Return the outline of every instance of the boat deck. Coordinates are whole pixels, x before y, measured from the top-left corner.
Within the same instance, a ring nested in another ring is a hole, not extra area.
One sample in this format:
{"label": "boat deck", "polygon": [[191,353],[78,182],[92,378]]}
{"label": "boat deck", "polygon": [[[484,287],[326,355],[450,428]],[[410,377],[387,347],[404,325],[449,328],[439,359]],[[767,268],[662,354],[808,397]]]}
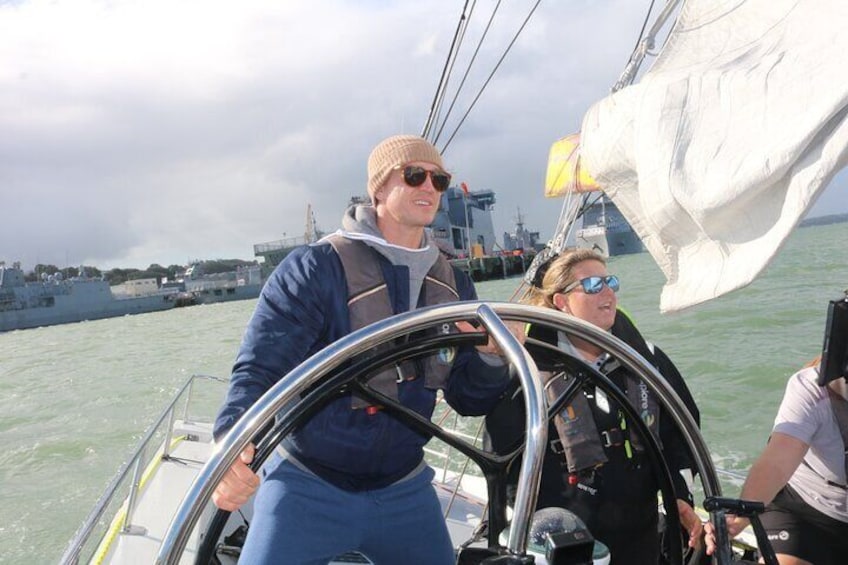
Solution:
{"label": "boat deck", "polygon": [[[125,507],[116,517],[92,562],[117,563],[126,564],[155,562],[162,541],[170,523],[161,517],[174,515],[194,479],[213,450],[208,425],[179,422],[173,433],[178,439],[173,446],[170,455],[164,459],[158,454],[145,472],[129,527],[124,527]],[[197,528],[190,538],[180,563],[193,563],[199,543]],[[207,524],[214,514],[214,508],[210,507],[205,510],[201,519],[201,525]]]}
{"label": "boat deck", "polygon": [[[211,425],[177,421],[174,430],[174,440],[169,456],[163,458],[159,452],[144,473],[129,528],[124,528],[126,505],[118,512],[90,563],[137,564],[148,564],[155,561],[170,523],[192,482],[212,452]],[[456,545],[469,540],[485,508],[482,498],[460,492],[455,494],[450,484],[436,484],[449,532]],[[217,510],[210,504],[200,517],[199,525],[191,534],[180,562],[186,565],[193,564],[200,544],[198,532],[204,531]],[[370,560],[358,553],[352,552],[333,559],[328,565],[341,565],[353,563],[370,564]],[[225,538],[243,523],[240,513],[233,513],[224,531]],[[218,551],[218,557],[223,565],[234,565],[238,558],[236,550],[232,555]],[[252,514],[252,501],[240,511],[249,518]]]}

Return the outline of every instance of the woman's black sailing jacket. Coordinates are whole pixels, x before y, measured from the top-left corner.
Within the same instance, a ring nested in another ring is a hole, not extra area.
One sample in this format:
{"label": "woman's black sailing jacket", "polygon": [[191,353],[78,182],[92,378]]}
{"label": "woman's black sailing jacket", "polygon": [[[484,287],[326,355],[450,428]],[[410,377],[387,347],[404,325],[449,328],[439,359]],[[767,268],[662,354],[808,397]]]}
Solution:
{"label": "woman's black sailing jacket", "polygon": [[[598,447],[606,458],[606,463],[584,469],[570,469],[563,445],[563,438],[552,421],[548,431],[548,447],[545,454],[537,508],[563,507],[577,513],[596,536],[605,531],[629,531],[656,528],[658,483],[646,455],[639,447],[639,439],[630,436],[633,427],[622,421],[620,407],[613,399],[593,387],[583,391],[582,405],[589,407]],[[523,441],[525,416],[522,392],[514,387],[486,418],[486,430],[494,451],[501,454],[509,453]],[[619,311],[612,329],[614,335],[632,347],[656,367],[686,404],[695,420],[699,423],[699,412],[689,391],[678,370],[662,350],[647,343],[627,317]],[[671,473],[677,497],[692,502],[686,482],[677,470],[694,468],[685,441],[668,414],[654,401],[658,414],[658,438]],[[624,367],[618,366],[606,375],[623,391],[633,384],[633,378]],[[528,336],[553,345],[557,344],[556,331],[532,327]],[[510,468],[509,481],[513,486],[517,480],[520,457]],[[571,408],[565,408],[566,418],[578,416]],[[541,370],[545,370],[545,360],[536,358]],[[508,498],[514,495],[508,487]]]}

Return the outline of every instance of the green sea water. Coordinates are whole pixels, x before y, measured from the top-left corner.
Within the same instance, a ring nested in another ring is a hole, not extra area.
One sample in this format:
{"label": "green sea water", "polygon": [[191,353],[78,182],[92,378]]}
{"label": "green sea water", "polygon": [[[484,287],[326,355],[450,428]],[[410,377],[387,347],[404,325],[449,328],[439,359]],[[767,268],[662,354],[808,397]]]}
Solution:
{"label": "green sea water", "polygon": [[[193,373],[227,376],[255,301],[242,301],[0,334],[0,564],[54,564],[116,470],[180,385]],[[630,312],[645,335],[669,354],[684,375],[700,408],[703,433],[718,467],[744,473],[765,443],[788,376],[820,352],[827,302],[848,287],[848,223],[797,229],[764,274],[744,289],[676,314],[660,315],[658,301],[664,278],[648,253],[612,258],[608,270],[621,276],[620,304]],[[518,278],[477,283],[481,300],[508,300],[519,285]],[[723,486],[726,495],[737,495],[739,486],[728,480]],[[213,409],[221,399],[213,395],[206,400]]]}

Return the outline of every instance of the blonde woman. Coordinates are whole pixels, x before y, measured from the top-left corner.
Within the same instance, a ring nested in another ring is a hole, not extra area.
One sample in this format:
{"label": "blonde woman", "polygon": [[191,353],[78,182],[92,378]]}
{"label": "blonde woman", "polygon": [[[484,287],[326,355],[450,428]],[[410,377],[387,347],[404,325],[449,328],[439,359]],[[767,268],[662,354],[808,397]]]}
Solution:
{"label": "blonde woman", "polygon": [[[644,452],[644,444],[634,433],[619,405],[599,388],[584,389],[552,422],[543,468],[537,508],[564,507],[578,515],[596,538],[609,547],[612,564],[656,565],[660,558],[656,473]],[[698,412],[690,393],[674,365],[662,351],[646,342],[625,315],[617,310],[618,276],[609,274],[604,258],[589,249],[571,249],[551,261],[540,284],[531,290],[528,301],[536,305],[556,309],[591,323],[614,334],[639,352],[663,374],[687,404],[697,421]],[[687,533],[689,545],[694,547],[702,532],[702,525],[691,505],[691,496],[686,481],[677,471],[693,468],[683,438],[647,387],[621,366],[614,369],[598,347],[562,332],[531,327],[528,336],[553,345],[590,365],[600,367],[637,408],[651,431],[660,442],[672,473],[682,525]],[[486,423],[493,449],[499,453],[509,453],[523,437],[524,410],[520,390],[511,391],[487,418]],[[548,390],[555,389],[574,377],[566,372],[545,374]]]}

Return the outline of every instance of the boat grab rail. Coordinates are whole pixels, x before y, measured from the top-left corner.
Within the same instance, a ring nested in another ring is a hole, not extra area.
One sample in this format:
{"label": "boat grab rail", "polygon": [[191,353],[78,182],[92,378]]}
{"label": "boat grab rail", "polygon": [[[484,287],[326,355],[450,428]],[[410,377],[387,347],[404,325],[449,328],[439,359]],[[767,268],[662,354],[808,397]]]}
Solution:
{"label": "boat grab rail", "polygon": [[441,324],[478,319],[500,347],[515,370],[525,395],[527,442],[522,458],[515,503],[507,550],[514,554],[523,554],[532,513],[538,491],[541,465],[547,438],[546,404],[536,364],[501,320],[515,320],[546,325],[563,331],[606,350],[646,383],[675,422],[694,457],[706,496],[721,496],[721,489],[707,447],[685,405],[661,375],[632,348],[593,325],[555,310],[512,303],[490,302],[462,302],[419,309],[379,321],[343,337],[303,362],[281,379],[246,412],[228,432],[193,482],[163,537],[155,563],[177,565],[190,536],[217,485],[242,451],[276,416],[292,408],[301,394],[352,357],[373,349],[379,345],[407,334]]}
{"label": "boat grab rail", "polygon": [[115,496],[116,492],[123,486],[131,468],[133,472],[133,477],[129,492],[122,533],[132,533],[132,519],[148,447],[155,439],[167,418],[168,426],[163,442],[162,459],[167,458],[170,450],[177,406],[185,398],[182,416],[183,420],[189,420],[189,411],[193,395],[194,384],[196,380],[210,380],[226,383],[229,379],[201,374],[192,374],[174,395],[171,401],[148,429],[133,453],[117,472],[69,544],[59,563],[63,565],[78,565],[80,553]]}

